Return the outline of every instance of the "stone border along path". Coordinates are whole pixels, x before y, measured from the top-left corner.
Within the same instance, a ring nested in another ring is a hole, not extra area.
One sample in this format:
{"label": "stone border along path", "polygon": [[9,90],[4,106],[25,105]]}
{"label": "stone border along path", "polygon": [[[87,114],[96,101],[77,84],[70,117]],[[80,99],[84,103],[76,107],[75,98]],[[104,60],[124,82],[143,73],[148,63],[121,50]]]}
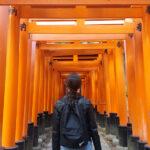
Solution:
{"label": "stone border along path", "polygon": [[[129,148],[124,148],[120,146],[119,147],[119,142],[117,138],[115,136],[111,135],[106,135],[105,133],[105,129],[104,129],[100,127],[98,127],[98,129],[100,136],[102,148],[102,150],[126,150]],[[46,128],[45,130],[45,134],[44,134],[40,136],[39,137],[38,141],[39,143],[38,147],[34,147],[33,150],[52,150],[51,134],[52,127],[51,129],[51,126],[50,128]]]}

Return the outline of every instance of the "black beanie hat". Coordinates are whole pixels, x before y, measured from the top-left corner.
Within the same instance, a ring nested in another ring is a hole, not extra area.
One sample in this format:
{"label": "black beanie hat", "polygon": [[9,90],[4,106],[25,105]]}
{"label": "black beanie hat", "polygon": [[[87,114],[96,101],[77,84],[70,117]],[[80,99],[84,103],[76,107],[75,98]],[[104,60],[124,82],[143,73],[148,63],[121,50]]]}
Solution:
{"label": "black beanie hat", "polygon": [[80,76],[76,73],[72,73],[67,77],[66,81],[66,85],[69,89],[74,90],[75,90],[75,91],[81,87],[81,80]]}

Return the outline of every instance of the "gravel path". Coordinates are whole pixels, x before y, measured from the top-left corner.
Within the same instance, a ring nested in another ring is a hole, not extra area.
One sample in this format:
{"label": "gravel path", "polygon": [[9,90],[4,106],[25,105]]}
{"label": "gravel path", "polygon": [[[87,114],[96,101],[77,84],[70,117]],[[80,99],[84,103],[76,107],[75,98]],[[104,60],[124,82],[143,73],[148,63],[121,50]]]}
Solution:
{"label": "gravel path", "polygon": [[[110,135],[106,135],[104,129],[101,129],[99,126],[99,129],[98,129],[101,140],[102,150],[127,150],[127,148],[120,147],[118,143],[118,141],[115,137],[115,136]],[[51,128],[47,128],[46,130],[45,128],[45,134],[40,136],[39,139],[39,145],[38,147],[34,147],[33,150],[52,150],[51,137]]]}

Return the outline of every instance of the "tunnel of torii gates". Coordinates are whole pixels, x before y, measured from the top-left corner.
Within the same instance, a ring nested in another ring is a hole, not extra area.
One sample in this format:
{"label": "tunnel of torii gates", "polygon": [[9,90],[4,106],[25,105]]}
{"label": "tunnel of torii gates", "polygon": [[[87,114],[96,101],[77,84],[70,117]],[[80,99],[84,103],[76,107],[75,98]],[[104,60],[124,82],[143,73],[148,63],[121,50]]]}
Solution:
{"label": "tunnel of torii gates", "polygon": [[[69,73],[74,72],[79,73],[82,79],[82,86],[81,91],[84,96],[91,100],[92,103],[99,113],[117,113],[120,119],[120,125],[125,127],[128,123],[132,123],[133,135],[150,144],[150,51],[150,0],[100,0],[85,0],[83,4],[80,0],[73,1],[63,0],[58,1],[54,0],[40,0],[30,1],[16,0],[12,1],[6,0],[0,0],[0,7],[0,142],[1,146],[10,149],[14,148],[16,143],[26,137],[28,128],[31,123],[37,126],[37,115],[46,112],[52,115],[55,102],[65,94],[64,81]],[[104,21],[115,20],[122,20],[123,24],[103,24],[89,25],[85,23],[90,20]],[[55,22],[71,21],[75,24],[67,25],[54,25],[49,22]],[[50,24],[37,24],[43,21]]]}

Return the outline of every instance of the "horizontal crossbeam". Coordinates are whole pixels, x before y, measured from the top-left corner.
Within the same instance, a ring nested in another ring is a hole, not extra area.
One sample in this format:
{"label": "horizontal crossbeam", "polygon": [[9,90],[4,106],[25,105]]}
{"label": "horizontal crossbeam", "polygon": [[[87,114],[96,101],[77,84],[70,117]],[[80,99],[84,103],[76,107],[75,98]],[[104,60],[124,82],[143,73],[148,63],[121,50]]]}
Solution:
{"label": "horizontal crossbeam", "polygon": [[29,33],[34,34],[124,34],[133,33],[134,31],[134,26],[133,24],[121,25],[93,25],[77,26],[39,26],[34,23],[29,23],[28,28]]}
{"label": "horizontal crossbeam", "polygon": [[141,7],[125,8],[86,8],[82,7],[76,8],[57,8],[41,7],[43,6],[39,7],[23,6],[22,5],[20,14],[21,18],[38,18],[57,19],[76,19],[80,18],[85,19],[91,19],[97,18],[95,19],[102,18],[138,18],[142,17],[143,13],[142,9]]}
{"label": "horizontal crossbeam", "polygon": [[46,5],[57,5],[55,6],[60,5],[133,5],[133,4],[137,5],[146,4],[150,4],[150,0],[91,0],[93,1],[89,0],[83,0],[85,1],[81,0],[1,0],[0,3],[1,4],[18,4],[35,5],[41,5],[39,4]]}

